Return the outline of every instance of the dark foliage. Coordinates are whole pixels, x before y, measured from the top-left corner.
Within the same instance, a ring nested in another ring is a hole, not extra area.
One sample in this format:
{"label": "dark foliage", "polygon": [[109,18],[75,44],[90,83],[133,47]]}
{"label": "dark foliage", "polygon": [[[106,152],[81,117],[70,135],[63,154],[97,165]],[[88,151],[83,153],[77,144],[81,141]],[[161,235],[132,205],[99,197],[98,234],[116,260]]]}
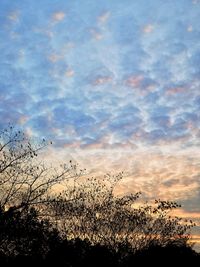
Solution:
{"label": "dark foliage", "polygon": [[64,237],[60,238],[58,231],[54,229],[48,221],[42,221],[38,218],[38,214],[34,208],[32,208],[23,212],[17,211],[11,208],[7,211],[0,211],[0,246],[1,244],[0,260],[1,266],[19,266],[33,265],[52,266],[52,264],[58,266],[77,267],[86,266],[90,267],[95,266],[115,266],[117,267],[140,266],[147,263],[156,266],[160,266],[160,259],[169,265],[175,262],[192,264],[200,262],[200,255],[193,250],[188,246],[169,245],[165,247],[159,246],[149,246],[148,248],[134,252],[131,248],[126,245],[119,247],[118,252],[109,247],[98,244],[93,245],[87,240],[76,239],[68,240]]}
{"label": "dark foliage", "polygon": [[46,257],[47,253],[52,249],[52,245],[60,242],[58,231],[53,228],[47,220],[39,220],[38,215],[35,209],[31,208],[22,212],[14,209],[15,208],[11,208],[7,211],[0,210],[0,254],[1,260],[12,261],[18,261],[27,257],[33,261],[41,260]]}

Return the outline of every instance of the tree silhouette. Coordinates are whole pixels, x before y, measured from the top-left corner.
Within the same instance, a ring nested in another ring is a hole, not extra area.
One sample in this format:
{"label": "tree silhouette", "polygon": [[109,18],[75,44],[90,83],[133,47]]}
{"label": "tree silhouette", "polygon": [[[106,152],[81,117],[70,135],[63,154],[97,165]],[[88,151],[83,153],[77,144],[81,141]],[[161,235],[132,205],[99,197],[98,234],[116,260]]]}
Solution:
{"label": "tree silhouette", "polygon": [[45,257],[51,248],[52,244],[59,241],[59,234],[57,230],[46,220],[40,220],[37,211],[33,208],[28,209],[24,212],[17,210],[13,207],[6,211],[1,210],[0,213],[0,259],[7,259],[8,261],[19,260],[23,260],[27,257],[33,260],[42,261]]}
{"label": "tree silhouette", "polygon": [[51,189],[56,185],[64,181],[77,175],[76,170],[76,166],[72,164],[60,166],[59,170],[52,167],[46,167],[44,163],[36,160],[38,154],[47,144],[44,139],[41,143],[35,144],[29,140],[24,133],[15,129],[14,127],[10,126],[0,132],[0,208],[7,208],[13,206],[17,209],[27,207],[27,206],[40,204],[48,201],[48,196]]}
{"label": "tree silhouette", "polygon": [[[140,193],[119,196],[115,195],[115,189],[124,176],[120,173],[116,176],[107,175],[100,179],[81,176],[82,172],[78,170],[76,165],[71,164],[62,166],[59,170],[52,167],[47,167],[37,160],[37,155],[47,144],[44,140],[40,143],[35,144],[29,140],[23,132],[18,131],[11,126],[0,132],[0,263],[4,266],[12,264],[27,264],[31,263],[47,265],[54,263],[63,266],[119,266],[136,266],[147,261],[155,264],[155,258],[160,255],[168,260],[170,254],[180,262],[190,262],[199,261],[200,256],[193,251],[189,243],[190,237],[190,230],[195,224],[185,221],[178,217],[171,217],[170,212],[180,206],[175,202],[156,200],[153,206],[147,203],[135,208],[134,203],[140,197]],[[55,193],[54,186],[65,182],[66,190],[59,194]]]}
{"label": "tree silhouette", "polygon": [[49,218],[53,218],[56,221],[59,228],[68,238],[76,238],[87,239],[93,244],[100,244],[118,250],[125,245],[126,248],[130,247],[134,251],[140,250],[150,246],[158,245],[164,247],[170,245],[185,246],[190,238],[189,230],[195,225],[191,222],[184,221],[180,218],[170,216],[170,211],[179,207],[177,203],[173,202],[157,200],[154,205],[145,204],[135,209],[133,205],[139,197],[141,193],[126,195],[122,197],[118,197],[114,195],[114,190],[118,182],[123,178],[121,174],[115,177],[107,176],[102,179],[89,178],[84,181],[81,179],[74,180],[74,184],[68,187],[65,193],[60,196],[57,200],[51,202],[45,210],[49,210]]}

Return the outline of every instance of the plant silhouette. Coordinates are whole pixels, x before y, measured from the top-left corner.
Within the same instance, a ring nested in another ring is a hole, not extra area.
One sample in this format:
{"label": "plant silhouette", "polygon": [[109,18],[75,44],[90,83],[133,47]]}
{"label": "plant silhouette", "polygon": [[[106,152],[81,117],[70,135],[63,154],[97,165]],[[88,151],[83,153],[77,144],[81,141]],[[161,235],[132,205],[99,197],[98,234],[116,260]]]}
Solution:
{"label": "plant silhouette", "polygon": [[167,246],[175,244],[179,246],[186,245],[190,237],[188,232],[194,224],[191,222],[184,221],[177,217],[171,217],[169,212],[181,206],[174,202],[157,200],[153,205],[145,204],[134,209],[134,204],[141,194],[139,193],[127,195],[120,197],[114,195],[114,190],[118,182],[123,178],[121,174],[115,177],[107,176],[102,179],[89,178],[84,181],[81,179],[77,179],[72,186],[69,186],[65,193],[59,196],[55,201],[51,201],[45,211],[49,210],[49,218],[55,218],[60,230],[69,238],[76,238],[87,239],[93,244],[101,244],[117,251],[123,245],[130,246],[132,250],[137,251],[153,245]]}
{"label": "plant silhouette", "polygon": [[[59,169],[49,168],[36,160],[38,152],[47,145],[45,141],[40,144],[33,144],[21,131],[17,131],[11,126],[2,131],[0,135],[0,264],[4,266],[37,264],[42,266],[55,264],[59,266],[128,266],[138,266],[152,263],[156,266],[160,266],[159,255],[169,264],[176,261],[180,263],[199,263],[200,255],[193,250],[190,244],[190,230],[195,224],[185,221],[178,217],[170,217],[170,211],[180,206],[175,202],[156,200],[152,206],[147,203],[135,208],[134,203],[140,197],[140,193],[121,196],[115,195],[115,189],[123,178],[122,174],[115,176],[107,175],[100,179],[81,176],[82,172],[71,161],[68,165],[64,165]],[[56,185],[61,183],[66,187],[60,194],[53,190]]]}
{"label": "plant silhouette", "polygon": [[47,167],[40,161],[36,160],[39,152],[48,145],[44,139],[39,143],[31,142],[27,136],[21,130],[16,130],[13,126],[9,126],[0,132],[0,206],[3,208],[12,206],[16,209],[21,209],[26,208],[29,206],[37,205],[48,201],[48,196],[49,192],[54,186],[63,182],[68,179],[79,175],[76,171],[76,166],[71,164],[60,166],[59,170],[52,167]]}

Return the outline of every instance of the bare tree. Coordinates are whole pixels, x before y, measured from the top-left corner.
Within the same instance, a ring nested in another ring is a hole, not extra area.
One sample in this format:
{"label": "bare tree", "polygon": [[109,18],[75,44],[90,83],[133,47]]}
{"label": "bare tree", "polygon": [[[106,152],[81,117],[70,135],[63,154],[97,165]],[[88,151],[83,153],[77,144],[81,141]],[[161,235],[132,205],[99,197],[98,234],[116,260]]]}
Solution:
{"label": "bare tree", "polygon": [[194,224],[191,222],[184,221],[180,218],[176,217],[170,217],[170,211],[181,206],[174,202],[157,200],[154,205],[145,204],[135,209],[133,205],[139,197],[141,193],[126,195],[122,197],[118,197],[114,195],[114,190],[118,182],[122,179],[121,173],[117,177],[106,176],[102,179],[89,178],[84,181],[81,179],[74,180],[74,184],[69,186],[64,195],[62,195],[48,206],[51,216],[56,220],[59,227],[67,238],[76,238],[87,239],[94,244],[106,245],[117,250],[122,246],[129,247],[135,251],[154,245],[165,246],[172,244],[181,245],[186,245],[190,237],[189,230]]}
{"label": "bare tree", "polygon": [[44,140],[40,143],[35,143],[30,141],[22,131],[16,129],[12,126],[10,126],[0,132],[0,207],[4,208],[13,206],[17,209],[43,203],[49,200],[49,195],[54,186],[59,184],[69,179],[78,175],[76,165],[71,164],[60,166],[59,170],[53,167],[46,167],[44,163],[37,160],[37,154],[49,144]]}

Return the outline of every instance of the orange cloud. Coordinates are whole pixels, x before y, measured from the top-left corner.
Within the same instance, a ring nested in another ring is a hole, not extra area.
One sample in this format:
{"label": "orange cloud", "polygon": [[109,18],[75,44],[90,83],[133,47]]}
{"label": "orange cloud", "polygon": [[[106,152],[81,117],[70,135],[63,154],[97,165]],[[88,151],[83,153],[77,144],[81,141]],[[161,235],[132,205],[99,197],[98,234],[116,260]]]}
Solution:
{"label": "orange cloud", "polygon": [[100,149],[104,149],[108,150],[107,149],[111,150],[122,149],[135,149],[136,147],[136,145],[129,142],[124,143],[114,142],[116,143],[111,143],[95,142],[97,143],[87,144],[82,146],[83,148],[88,150],[93,149],[91,150],[95,149],[95,150]]}
{"label": "orange cloud", "polygon": [[72,143],[67,143],[62,146],[65,148],[80,148],[81,144],[81,142],[74,142]]}
{"label": "orange cloud", "polygon": [[88,144],[83,146],[83,148],[92,149],[99,149],[103,148],[103,144],[101,143],[91,143],[93,144]]}
{"label": "orange cloud", "polygon": [[126,84],[131,87],[139,87],[144,78],[142,75],[135,75],[131,76],[127,79]]}
{"label": "orange cloud", "polygon": [[175,211],[174,212],[175,215],[180,217],[183,218],[187,219],[191,220],[190,219],[194,220],[196,219],[200,219],[200,213],[196,212],[187,212],[182,209],[178,209]]}
{"label": "orange cloud", "polygon": [[[190,201],[198,192],[199,186],[199,179],[198,179],[200,170],[199,161],[200,154],[197,149],[197,153],[193,153],[193,158],[191,161],[191,152],[189,151],[185,154],[178,154],[178,152],[174,153],[172,149],[170,153],[161,154],[163,153],[154,151],[155,148],[135,146],[133,143],[129,143],[119,144],[110,138],[107,143],[102,141],[94,143],[90,145],[84,145],[78,141],[74,143],[65,145],[65,149],[59,152],[54,151],[54,157],[48,156],[52,158],[57,158],[57,153],[61,153],[64,160],[69,154],[78,161],[81,167],[93,172],[92,176],[100,176],[106,173],[111,173],[115,174],[124,171],[124,177],[120,185],[119,191],[124,194],[133,192],[141,191],[143,199],[154,200],[155,198],[159,198],[165,200],[181,201],[182,199]],[[189,213],[184,215],[197,218],[198,214],[193,213]],[[183,213],[185,211],[179,211]]]}
{"label": "orange cloud", "polygon": [[63,20],[64,20],[64,19],[66,15],[64,12],[60,11],[55,13],[52,15],[53,22],[54,21],[55,22],[59,22]]}
{"label": "orange cloud", "polygon": [[111,81],[113,79],[109,76],[103,76],[105,77],[100,77],[96,78],[93,82],[93,86],[94,84],[96,86],[105,84]]}
{"label": "orange cloud", "polygon": [[167,89],[166,94],[168,95],[172,95],[185,92],[185,88],[183,87],[175,87]]}
{"label": "orange cloud", "polygon": [[146,90],[150,92],[154,92],[157,88],[158,87],[154,84],[150,84],[150,85],[146,87]]}
{"label": "orange cloud", "polygon": [[24,125],[28,120],[29,119],[28,116],[24,115],[23,115],[19,118],[18,122],[20,125]]}
{"label": "orange cloud", "polygon": [[53,63],[58,62],[56,61],[62,60],[63,56],[58,54],[52,54],[48,56],[48,60]]}

